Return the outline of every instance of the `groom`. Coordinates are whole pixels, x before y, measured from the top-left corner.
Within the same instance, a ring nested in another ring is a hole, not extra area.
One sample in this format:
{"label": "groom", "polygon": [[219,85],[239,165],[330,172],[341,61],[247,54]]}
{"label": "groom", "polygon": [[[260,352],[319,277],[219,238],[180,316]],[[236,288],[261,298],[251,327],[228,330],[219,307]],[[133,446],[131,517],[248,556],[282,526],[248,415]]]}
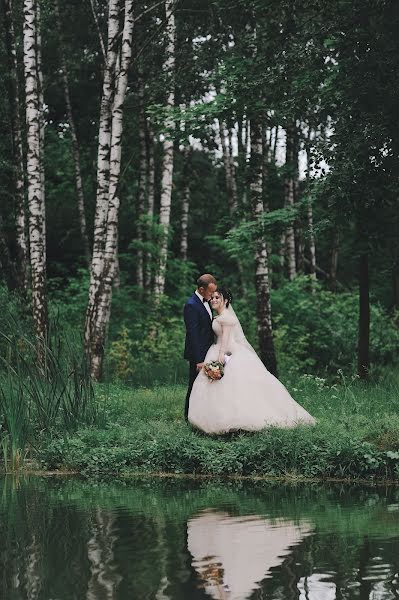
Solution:
{"label": "groom", "polygon": [[210,274],[204,274],[199,277],[197,281],[197,288],[192,296],[189,298],[184,307],[184,318],[186,330],[186,338],[185,343],[184,358],[189,361],[189,379],[185,405],[185,419],[188,420],[189,400],[192,388],[195,380],[199,372],[203,366],[205,357],[208,350],[214,341],[214,337],[212,327],[212,312],[209,303],[210,298],[217,288],[217,283],[215,278]]}

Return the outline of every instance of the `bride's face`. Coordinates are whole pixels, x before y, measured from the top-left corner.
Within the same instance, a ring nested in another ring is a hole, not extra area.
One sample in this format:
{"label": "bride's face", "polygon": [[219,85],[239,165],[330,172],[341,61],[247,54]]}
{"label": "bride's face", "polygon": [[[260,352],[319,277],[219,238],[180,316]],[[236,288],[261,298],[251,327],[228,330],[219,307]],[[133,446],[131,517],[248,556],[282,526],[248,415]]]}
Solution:
{"label": "bride's face", "polygon": [[212,309],[216,310],[217,311],[224,307],[225,302],[223,297],[220,293],[216,291],[212,295],[210,302]]}

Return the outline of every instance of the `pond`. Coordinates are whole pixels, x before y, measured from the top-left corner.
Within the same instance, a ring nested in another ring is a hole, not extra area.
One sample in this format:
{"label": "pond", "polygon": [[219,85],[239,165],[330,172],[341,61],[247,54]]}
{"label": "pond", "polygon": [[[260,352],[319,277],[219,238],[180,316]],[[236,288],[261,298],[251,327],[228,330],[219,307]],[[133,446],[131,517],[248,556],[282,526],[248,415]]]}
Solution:
{"label": "pond", "polygon": [[94,483],[72,478],[45,477],[11,478],[0,478],[0,598],[7,600],[21,599],[36,600],[104,600],[279,599],[322,600],[337,599],[384,600],[399,597],[399,489],[394,487],[367,488],[347,485],[298,484],[173,480],[163,478]]}

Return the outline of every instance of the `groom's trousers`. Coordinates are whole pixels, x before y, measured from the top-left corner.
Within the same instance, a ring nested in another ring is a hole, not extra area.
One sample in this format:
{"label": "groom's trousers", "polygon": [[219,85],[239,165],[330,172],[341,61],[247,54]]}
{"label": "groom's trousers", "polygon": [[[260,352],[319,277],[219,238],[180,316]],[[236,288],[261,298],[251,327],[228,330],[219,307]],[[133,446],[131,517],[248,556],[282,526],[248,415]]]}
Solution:
{"label": "groom's trousers", "polygon": [[185,418],[186,422],[188,420],[189,404],[189,400],[193,385],[196,378],[198,374],[197,365],[196,363],[190,362],[189,365],[189,376],[188,387],[185,404]]}

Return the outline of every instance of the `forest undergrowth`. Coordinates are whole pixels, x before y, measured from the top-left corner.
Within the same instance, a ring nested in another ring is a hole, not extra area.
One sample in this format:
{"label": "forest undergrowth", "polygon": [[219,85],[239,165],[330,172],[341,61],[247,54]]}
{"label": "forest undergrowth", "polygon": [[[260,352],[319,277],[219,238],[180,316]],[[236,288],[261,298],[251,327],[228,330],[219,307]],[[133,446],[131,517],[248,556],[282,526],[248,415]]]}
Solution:
{"label": "forest undergrowth", "polygon": [[206,436],[186,425],[183,419],[185,388],[180,385],[135,389],[120,385],[101,385],[96,389],[100,423],[97,427],[83,428],[72,434],[45,436],[38,442],[35,455],[40,469],[74,471],[86,477],[107,477],[115,474],[152,473],[191,474],[201,476],[241,476],[297,478],[391,480],[399,481],[399,376],[394,369],[385,371],[383,378],[373,383],[364,384],[355,378],[341,377],[337,383],[330,383],[323,378],[307,375],[285,382],[293,395],[317,420],[316,427],[300,426],[290,429],[271,427],[256,433],[237,432],[223,436]]}

